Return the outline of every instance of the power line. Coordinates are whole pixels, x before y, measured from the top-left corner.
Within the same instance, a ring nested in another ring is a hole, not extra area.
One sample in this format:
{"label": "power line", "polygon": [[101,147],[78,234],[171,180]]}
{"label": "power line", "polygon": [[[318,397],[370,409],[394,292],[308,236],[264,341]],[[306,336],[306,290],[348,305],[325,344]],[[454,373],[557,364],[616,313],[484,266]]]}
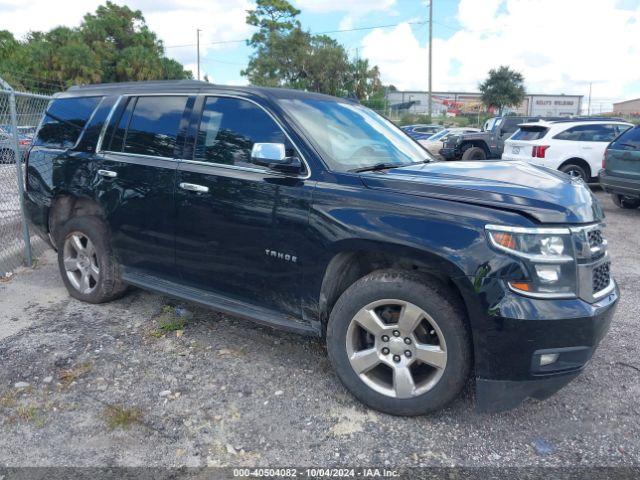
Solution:
{"label": "power line", "polygon": [[[321,35],[335,33],[342,33],[358,31],[371,30],[381,28],[389,28],[398,26],[402,24],[417,25],[423,25],[429,22],[427,21],[416,21],[412,22],[402,22],[391,24],[380,25],[364,27],[358,27],[347,29],[341,29],[318,32],[312,33],[315,35]],[[246,42],[249,39],[245,38],[245,39],[209,42],[201,45],[214,45],[238,43]],[[196,44],[185,44],[181,45],[164,46],[165,49],[174,48],[183,48],[196,46]]]}

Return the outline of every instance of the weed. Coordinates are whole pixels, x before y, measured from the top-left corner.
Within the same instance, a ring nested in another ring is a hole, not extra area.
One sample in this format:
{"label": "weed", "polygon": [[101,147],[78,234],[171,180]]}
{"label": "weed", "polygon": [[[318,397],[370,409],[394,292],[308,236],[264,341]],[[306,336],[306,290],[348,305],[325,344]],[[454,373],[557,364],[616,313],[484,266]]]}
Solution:
{"label": "weed", "polygon": [[64,386],[68,386],[82,376],[90,371],[92,366],[89,362],[77,364],[70,368],[61,371],[58,377],[60,381]]}
{"label": "weed", "polygon": [[38,408],[34,405],[20,405],[17,409],[17,413],[19,417],[23,420],[28,421],[32,421],[36,419],[38,415]]}
{"label": "weed", "polygon": [[165,305],[157,318],[158,324],[158,328],[151,333],[151,335],[157,338],[161,337],[170,332],[183,330],[186,324],[186,319],[177,314],[175,307]]}
{"label": "weed", "polygon": [[15,406],[16,404],[16,395],[15,391],[11,390],[10,390],[5,393],[1,395],[0,396],[0,407],[7,408],[11,408]]}
{"label": "weed", "polygon": [[128,429],[135,423],[139,422],[142,416],[141,412],[137,407],[129,408],[119,405],[111,405],[106,408],[104,413],[108,428],[112,430],[117,428]]}

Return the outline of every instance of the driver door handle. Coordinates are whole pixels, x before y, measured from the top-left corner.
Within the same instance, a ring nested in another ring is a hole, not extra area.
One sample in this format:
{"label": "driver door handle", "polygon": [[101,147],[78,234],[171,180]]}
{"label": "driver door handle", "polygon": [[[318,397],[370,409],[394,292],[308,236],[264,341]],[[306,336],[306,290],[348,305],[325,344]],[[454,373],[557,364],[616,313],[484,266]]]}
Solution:
{"label": "driver door handle", "polygon": [[111,178],[116,178],[118,174],[116,174],[118,173],[113,171],[100,169],[96,172],[101,176]]}
{"label": "driver door handle", "polygon": [[189,191],[205,193],[209,192],[209,188],[205,186],[196,184],[188,183],[184,183],[184,182],[179,184],[180,188]]}

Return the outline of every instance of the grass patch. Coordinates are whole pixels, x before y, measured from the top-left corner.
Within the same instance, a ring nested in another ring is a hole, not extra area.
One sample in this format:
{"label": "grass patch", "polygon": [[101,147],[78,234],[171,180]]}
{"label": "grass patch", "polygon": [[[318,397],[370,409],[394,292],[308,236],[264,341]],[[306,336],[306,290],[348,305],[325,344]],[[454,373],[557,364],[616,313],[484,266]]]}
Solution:
{"label": "grass patch", "polygon": [[29,405],[21,405],[17,407],[16,412],[19,419],[32,423],[39,428],[43,428],[45,424],[45,420],[41,415],[36,405],[31,404]]}
{"label": "grass patch", "polygon": [[65,369],[60,372],[58,377],[60,381],[64,386],[68,386],[79,378],[87,373],[91,370],[92,365],[89,363],[81,363],[75,365],[69,369]]}
{"label": "grass patch", "polygon": [[16,399],[16,395],[15,391],[10,390],[0,396],[0,407],[5,408],[13,408],[16,404],[17,403]]}
{"label": "grass patch", "polygon": [[139,422],[142,416],[141,412],[137,407],[129,408],[119,405],[107,406],[104,413],[108,428],[112,430],[119,428],[122,429],[128,429],[135,423]]}
{"label": "grass patch", "polygon": [[152,332],[151,335],[157,338],[161,337],[171,332],[184,330],[186,323],[186,319],[176,313],[175,307],[165,305],[157,319],[158,325],[157,329]]}

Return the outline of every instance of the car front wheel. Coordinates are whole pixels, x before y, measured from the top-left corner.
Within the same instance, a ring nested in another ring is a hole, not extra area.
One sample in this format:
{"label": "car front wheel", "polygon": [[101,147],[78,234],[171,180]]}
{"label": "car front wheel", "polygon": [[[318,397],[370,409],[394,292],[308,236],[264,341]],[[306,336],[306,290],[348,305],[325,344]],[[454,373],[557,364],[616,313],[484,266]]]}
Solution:
{"label": "car front wheel", "polygon": [[484,160],[487,158],[486,152],[482,148],[478,147],[470,147],[465,150],[461,158],[463,161],[467,161]]}
{"label": "car front wheel", "polygon": [[470,337],[464,314],[458,300],[445,286],[434,280],[407,272],[388,270],[375,272],[359,280],[346,290],[337,302],[331,314],[327,328],[327,344],[329,357],[340,379],[357,398],[372,408],[395,415],[419,415],[440,409],[457,396],[468,378],[471,365]]}

